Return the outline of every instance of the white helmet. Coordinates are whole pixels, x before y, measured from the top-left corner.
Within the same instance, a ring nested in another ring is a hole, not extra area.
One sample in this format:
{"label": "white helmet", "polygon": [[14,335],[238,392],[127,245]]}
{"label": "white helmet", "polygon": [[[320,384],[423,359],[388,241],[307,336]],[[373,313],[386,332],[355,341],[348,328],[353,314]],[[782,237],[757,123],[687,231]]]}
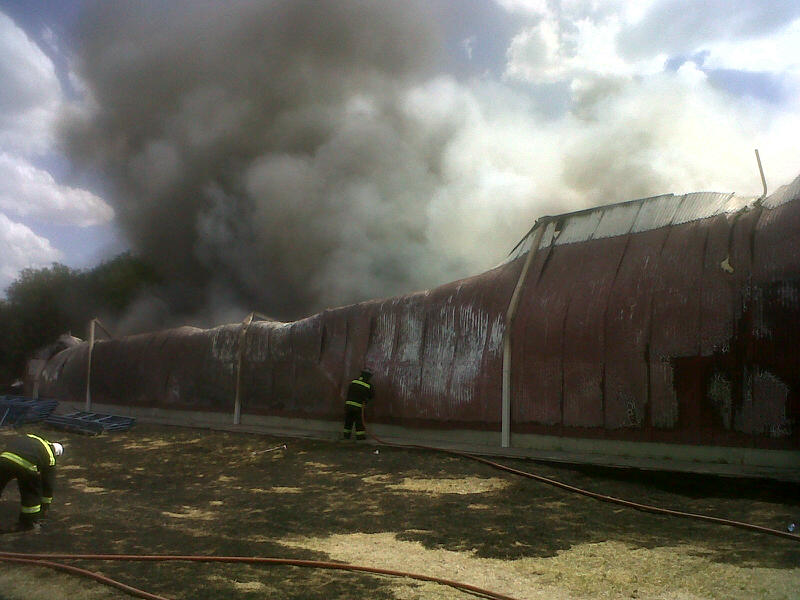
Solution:
{"label": "white helmet", "polygon": [[61,456],[63,453],[63,447],[60,443],[56,442],[52,443],[53,448],[53,452],[55,456]]}

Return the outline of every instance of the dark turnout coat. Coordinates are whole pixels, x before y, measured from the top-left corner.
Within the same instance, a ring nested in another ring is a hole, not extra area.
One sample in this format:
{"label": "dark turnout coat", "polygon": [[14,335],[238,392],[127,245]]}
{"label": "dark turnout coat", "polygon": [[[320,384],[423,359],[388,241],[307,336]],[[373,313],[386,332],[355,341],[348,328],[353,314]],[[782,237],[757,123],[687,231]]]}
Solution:
{"label": "dark turnout coat", "polygon": [[12,479],[17,479],[21,498],[20,516],[22,520],[37,520],[42,510],[42,505],[49,505],[52,501],[55,481],[56,459],[52,444],[48,440],[32,434],[12,438],[6,445],[4,451],[0,452],[0,494],[7,483]]}
{"label": "dark turnout coat", "polygon": [[373,387],[363,376],[356,379],[352,380],[348,388],[347,399],[345,403],[345,416],[344,437],[349,438],[351,434],[351,430],[355,427],[356,439],[365,439],[366,435],[365,429],[362,417],[362,409],[373,397]]}

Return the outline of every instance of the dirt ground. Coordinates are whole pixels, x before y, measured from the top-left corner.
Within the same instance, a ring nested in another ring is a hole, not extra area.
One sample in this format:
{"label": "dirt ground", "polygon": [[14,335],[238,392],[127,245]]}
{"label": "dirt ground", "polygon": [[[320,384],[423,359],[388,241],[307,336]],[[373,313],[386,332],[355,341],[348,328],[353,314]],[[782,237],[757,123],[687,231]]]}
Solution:
{"label": "dirt ground", "polygon": [[[29,427],[25,430],[65,443],[51,517],[39,534],[0,534],[0,550],[22,552],[236,555],[338,561],[431,575],[464,582],[521,599],[635,598],[640,599],[800,599],[800,543],[727,527],[645,513],[593,500],[443,453],[344,442],[289,438],[137,424],[131,431],[92,437]],[[224,564],[73,561],[69,564],[99,572],[139,588],[177,600],[228,599],[468,599],[476,596],[441,585],[403,578],[295,567]],[[529,461],[502,460],[506,464],[606,494],[680,510],[710,514],[779,529],[800,518],[800,485],[719,478],[547,465]],[[131,597],[95,582],[48,570],[0,563],[0,600],[114,599]],[[18,512],[18,492],[12,482],[0,500],[0,526],[11,526]],[[287,449],[253,454],[286,442]],[[0,442],[14,432],[2,430]]]}

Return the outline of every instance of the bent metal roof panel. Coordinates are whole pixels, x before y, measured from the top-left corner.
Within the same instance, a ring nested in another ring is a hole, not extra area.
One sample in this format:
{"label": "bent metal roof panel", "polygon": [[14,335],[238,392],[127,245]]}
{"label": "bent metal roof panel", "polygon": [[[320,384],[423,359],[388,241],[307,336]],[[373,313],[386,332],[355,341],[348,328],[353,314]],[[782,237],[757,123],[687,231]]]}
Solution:
{"label": "bent metal roof panel", "polygon": [[[543,248],[553,245],[562,245],[647,231],[669,226],[673,226],[722,214],[732,214],[752,208],[760,199],[754,196],[738,196],[734,193],[699,192],[682,195],[667,194],[630,201],[545,218],[539,221],[545,228],[538,247]],[[800,179],[781,188],[763,202],[764,206],[772,208],[796,196],[798,191],[793,188],[800,186]],[[508,261],[514,260],[529,251],[535,226],[509,254]]]}

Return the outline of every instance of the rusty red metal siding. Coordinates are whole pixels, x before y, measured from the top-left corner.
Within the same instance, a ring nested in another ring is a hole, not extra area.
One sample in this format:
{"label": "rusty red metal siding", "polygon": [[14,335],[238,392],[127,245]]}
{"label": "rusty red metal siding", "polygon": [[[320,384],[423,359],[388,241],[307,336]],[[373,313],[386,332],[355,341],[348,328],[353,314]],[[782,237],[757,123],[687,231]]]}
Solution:
{"label": "rusty red metal siding", "polygon": [[693,362],[697,368],[694,387],[686,392],[686,408],[687,420],[693,423],[700,439],[707,443],[725,443],[725,432],[730,430],[732,403],[727,394],[725,375],[715,363],[714,357],[725,351],[734,335],[738,309],[742,267],[731,255],[731,245],[737,217],[717,216],[707,226],[707,238],[700,291],[700,323],[699,334],[700,344],[698,358]]}
{"label": "rusty red metal siding", "polygon": [[[752,422],[748,424],[746,418],[740,421],[741,430],[773,436],[792,436],[796,444],[800,438],[800,352],[797,345],[800,338],[800,203],[796,200],[785,203],[770,210],[764,210],[756,226],[753,241],[754,262],[752,272],[754,289],[745,308],[752,324],[748,358],[752,361],[753,380],[752,403],[754,408]],[[769,408],[764,411],[758,410],[765,405]],[[799,188],[800,177],[794,187]]]}
{"label": "rusty red metal siding", "polygon": [[[626,235],[598,241],[574,244],[572,257],[565,257],[577,266],[571,282],[570,298],[564,328],[564,387],[563,391],[564,413],[564,425],[570,427],[603,427],[605,419],[604,410],[604,367],[606,362],[605,321],[609,298],[626,246]],[[603,243],[603,252],[598,252],[596,246]]]}
{"label": "rusty red metal siding", "polygon": [[500,364],[500,347],[502,339],[502,316],[513,280],[507,276],[516,267],[496,269],[478,277],[460,281],[426,292],[384,301],[375,308],[368,342],[363,361],[376,372],[375,384],[379,394],[381,389],[389,389],[393,392],[374,404],[372,420],[408,424],[436,424],[450,427],[467,424],[477,428],[496,428],[499,420]]}
{"label": "rusty red metal siding", "polygon": [[322,347],[322,315],[316,315],[310,318],[294,323],[291,328],[292,350],[294,361],[293,395],[292,399],[293,405],[292,416],[305,416],[310,417],[329,416],[330,399],[336,388],[330,380],[325,377],[325,373],[319,366],[321,361]]}
{"label": "rusty red metal siding", "polygon": [[[800,447],[800,200],[800,179],[791,187],[761,202],[741,202],[729,195],[700,194],[650,199],[558,217],[533,257],[511,332],[511,418],[513,432],[692,444],[795,449]],[[186,328],[97,343],[94,349],[92,395],[96,402],[232,413],[238,383],[243,413],[335,421],[341,418],[347,385],[364,366],[373,370],[377,398],[369,413],[371,421],[405,426],[500,430],[502,354],[506,310],[526,257],[524,253],[488,272],[427,291],[328,310],[293,323],[265,321],[224,326],[208,330]],[[87,347],[83,344],[54,356],[45,367],[41,394],[80,400],[85,396]]]}
{"label": "rusty red metal siding", "polygon": [[[389,367],[386,371],[387,381],[396,391],[392,402],[375,404],[375,409],[384,419],[401,421],[406,418],[424,414],[427,405],[422,401],[421,390],[421,378],[423,366],[423,342],[425,331],[425,320],[424,303],[419,301],[414,297],[407,297],[396,302],[390,302],[388,308],[385,304],[380,309],[381,316],[377,321],[378,328],[373,340],[379,347],[388,351],[388,358],[384,361]],[[381,371],[381,360],[373,353],[371,363],[379,367],[375,371]],[[381,333],[389,334],[387,327],[391,330],[392,340],[381,337]],[[392,315],[391,326],[382,315]]]}
{"label": "rusty red metal siding", "polygon": [[531,272],[527,279],[511,336],[512,348],[512,423],[522,431],[526,431],[529,424],[558,425],[562,423],[563,348],[563,325],[569,300],[567,292],[559,282],[574,275],[574,270],[564,261],[558,260],[558,252],[564,248],[549,248],[538,253],[531,266]]}
{"label": "rusty red metal siding", "polygon": [[740,270],[742,265],[731,266],[730,245],[733,230],[731,221],[737,218],[720,215],[710,220],[706,227],[707,233],[702,268],[702,281],[699,289],[700,301],[699,354],[706,357],[716,351],[730,340],[733,334],[736,303],[736,290],[742,282],[736,281],[737,266]]}
{"label": "rusty red metal siding", "polygon": [[[660,253],[652,286],[651,325],[648,356],[650,371],[649,375],[650,387],[649,399],[650,407],[650,423],[658,440],[658,430],[666,430],[669,436],[676,435],[680,417],[689,416],[679,410],[678,382],[674,379],[673,360],[677,357],[699,355],[700,299],[699,289],[702,283],[702,264],[707,231],[698,221],[671,228]],[[691,427],[684,430],[690,436],[695,430]]]}
{"label": "rusty red metal siding", "polygon": [[273,370],[264,367],[269,361],[271,355],[270,334],[273,324],[265,321],[257,321],[250,324],[245,334],[244,343],[245,350],[242,362],[240,397],[243,412],[263,415],[276,408],[270,400],[275,397],[273,382]]}
{"label": "rusty red metal siding", "polygon": [[[365,367],[374,371],[373,381],[385,390],[386,377],[379,364],[373,364],[367,360],[367,353],[370,342],[372,328],[379,304],[373,302],[339,309],[346,317],[347,329],[347,336],[344,369],[340,377],[341,383],[339,397],[342,401],[345,397],[347,388],[351,380],[359,375],[361,369]],[[383,390],[382,394],[384,398],[390,395]],[[339,405],[336,409],[341,413],[342,409]]]}
{"label": "rusty red metal siding", "polygon": [[[800,219],[796,201],[769,210],[756,207],[627,235],[540,248],[533,264],[513,333],[513,431],[701,444],[730,444],[777,448],[798,447],[798,351],[788,345],[789,336],[799,340],[798,265],[800,258]],[[679,209],[689,213],[702,196],[687,198]],[[770,283],[766,286],[757,283],[759,278]],[[769,251],[758,256],[760,246]],[[770,237],[758,235],[762,228]],[[754,265],[763,264],[764,274]]]}
{"label": "rusty red metal siding", "polygon": [[649,404],[649,383],[650,379],[649,356],[654,280],[660,254],[669,231],[668,227],[628,236],[626,248],[608,299],[608,308],[606,313],[605,376],[604,394],[605,402],[605,427],[611,432],[623,430],[627,432],[646,431],[641,437],[649,440],[650,409]]}

